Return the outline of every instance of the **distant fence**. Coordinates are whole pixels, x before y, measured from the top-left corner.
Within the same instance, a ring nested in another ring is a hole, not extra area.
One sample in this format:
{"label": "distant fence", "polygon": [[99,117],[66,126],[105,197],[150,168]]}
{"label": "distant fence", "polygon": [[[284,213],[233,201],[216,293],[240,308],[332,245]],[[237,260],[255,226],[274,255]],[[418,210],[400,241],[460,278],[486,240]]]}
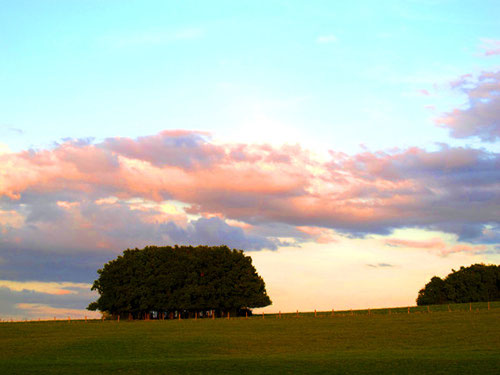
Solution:
{"label": "distant fence", "polygon": [[[382,308],[353,310],[353,309],[346,310],[316,311],[318,310],[302,312],[298,310],[294,312],[263,313],[242,317],[231,317],[229,313],[216,319],[261,319],[272,318],[276,319],[309,318],[341,317],[358,316],[383,315],[402,314],[427,314],[445,312],[476,312],[496,309],[500,309],[500,301],[493,301],[491,302],[478,302],[455,304],[450,304],[419,306],[413,306],[386,308]],[[99,322],[110,321],[119,322],[121,317],[113,318],[101,318],[79,317],[73,320],[71,316],[64,318],[54,317],[50,319],[45,318],[27,319],[0,319],[0,323],[42,322],[63,322],[67,323],[76,322]],[[159,319],[142,319],[134,321],[153,321]],[[215,315],[202,320],[214,319]],[[179,319],[165,319],[168,320],[185,320],[185,318]],[[199,317],[189,318],[191,320],[195,320]],[[126,321],[132,321],[130,318]]]}
{"label": "distant fence", "polygon": [[106,319],[100,318],[95,318],[86,316],[82,316],[74,317],[68,316],[66,317],[60,317],[46,318],[48,317],[40,318],[21,318],[23,319],[15,318],[17,319],[12,318],[0,319],[0,323],[12,323],[33,322],[69,322],[69,323],[77,321],[89,322],[92,321],[102,321]]}
{"label": "distant fence", "polygon": [[475,312],[496,309],[500,309],[500,301],[495,301],[491,302],[478,302],[455,304],[429,305],[423,306],[414,306],[366,309],[352,310],[354,309],[344,310],[318,311],[298,312],[300,311],[293,312],[265,314],[265,317],[285,318],[308,317],[332,317],[339,316],[343,317],[350,316],[380,315],[403,314],[415,314],[443,312]]}

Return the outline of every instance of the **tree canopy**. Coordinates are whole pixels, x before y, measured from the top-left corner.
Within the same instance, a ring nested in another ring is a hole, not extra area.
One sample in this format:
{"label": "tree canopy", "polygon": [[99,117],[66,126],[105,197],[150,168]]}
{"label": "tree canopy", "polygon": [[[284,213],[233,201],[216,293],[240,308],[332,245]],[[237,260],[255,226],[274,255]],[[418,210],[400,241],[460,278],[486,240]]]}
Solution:
{"label": "tree canopy", "polygon": [[181,313],[186,312],[214,311],[219,314],[242,309],[267,306],[272,303],[267,294],[264,281],[257,273],[250,257],[245,255],[241,250],[232,250],[225,246],[212,247],[202,246],[195,247],[189,246],[160,247],[150,246],[143,249],[128,249],[115,259],[107,263],[98,271],[99,277],[93,282],[92,290],[96,290],[100,295],[96,302],[91,303],[88,308],[116,315],[130,314],[138,318],[152,311],[168,314],[175,312]]}
{"label": "tree canopy", "polygon": [[453,270],[444,280],[435,276],[420,290],[416,301],[418,305],[425,305],[451,303],[482,302],[500,300],[500,266],[479,264],[475,264],[468,267],[462,267],[457,271]]}

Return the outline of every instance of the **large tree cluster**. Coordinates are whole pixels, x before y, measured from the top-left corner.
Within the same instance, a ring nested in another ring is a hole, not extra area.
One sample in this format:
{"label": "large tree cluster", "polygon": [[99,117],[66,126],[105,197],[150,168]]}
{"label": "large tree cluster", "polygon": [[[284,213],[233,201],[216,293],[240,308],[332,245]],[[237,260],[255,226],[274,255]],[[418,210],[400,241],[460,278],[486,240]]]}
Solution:
{"label": "large tree cluster", "polygon": [[425,305],[451,303],[482,302],[500,300],[500,266],[479,264],[475,264],[468,267],[462,267],[457,271],[453,270],[446,278],[442,279],[435,276],[420,290],[416,301],[418,305]]}
{"label": "large tree cluster", "polygon": [[270,305],[271,301],[267,294],[264,281],[257,273],[249,256],[245,256],[242,250],[232,250],[225,246],[212,247],[202,246],[194,247],[190,246],[160,247],[151,246],[143,249],[127,249],[116,259],[110,261],[97,271],[100,276],[93,283],[92,290],[96,290],[100,295],[97,301],[89,305],[89,310],[99,310],[113,315],[132,316],[137,319],[148,315],[152,312],[161,317],[205,315],[209,312],[220,316],[229,312],[234,314],[245,309]]}

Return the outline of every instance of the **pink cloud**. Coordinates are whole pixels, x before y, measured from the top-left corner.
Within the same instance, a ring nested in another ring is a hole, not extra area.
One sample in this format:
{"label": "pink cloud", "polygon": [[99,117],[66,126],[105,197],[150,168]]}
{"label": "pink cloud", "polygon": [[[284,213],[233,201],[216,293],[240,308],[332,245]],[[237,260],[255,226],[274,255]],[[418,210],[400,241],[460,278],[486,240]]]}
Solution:
{"label": "pink cloud", "polygon": [[487,56],[498,55],[500,54],[500,48],[494,48],[496,49],[492,49],[486,50],[484,54]]}
{"label": "pink cloud", "polygon": [[147,161],[156,166],[169,165],[175,165],[181,168],[189,168],[206,167],[224,157],[226,153],[224,149],[208,142],[208,134],[200,132],[193,132],[182,130],[175,130],[173,131],[163,131],[155,135],[151,136],[140,137],[136,139],[124,138],[119,137],[106,139],[101,147],[126,157],[139,160]]}
{"label": "pink cloud", "polygon": [[481,46],[480,46],[483,51],[484,55],[487,56],[499,55],[500,53],[500,40],[490,39],[485,38],[481,40],[482,42]]}
{"label": "pink cloud", "polygon": [[[397,227],[424,227],[449,231],[462,235],[479,232],[477,228],[498,221],[498,187],[500,155],[482,150],[444,146],[432,152],[417,148],[374,152],[366,151],[353,155],[330,151],[330,160],[318,160],[299,146],[274,147],[269,145],[213,144],[202,134],[178,131],[134,139],[113,139],[94,145],[67,142],[52,150],[1,154],[0,161],[4,167],[0,172],[0,194],[19,201],[25,196],[35,200],[30,207],[40,211],[37,217],[59,216],[59,221],[31,221],[41,233],[52,233],[62,227],[66,228],[57,240],[62,244],[74,242],[75,238],[84,246],[121,246],[140,235],[129,236],[130,228],[137,228],[146,239],[157,234],[157,241],[165,241],[160,226],[170,221],[181,227],[187,227],[187,214],[196,214],[234,221],[236,227],[248,232],[265,223],[277,223],[305,228],[319,227],[353,234],[386,233]],[[185,211],[176,214],[161,211],[161,203],[168,200],[183,202]],[[51,197],[59,210],[52,213],[40,208],[36,196]],[[333,241],[326,232],[322,234],[308,233],[319,241]],[[129,202],[132,197],[152,204],[138,207]],[[47,234],[48,244],[56,240]],[[34,234],[22,233],[29,239]],[[72,196],[63,199],[59,195]]]}
{"label": "pink cloud", "polygon": [[314,241],[318,243],[323,244],[333,243],[338,241],[335,235],[331,229],[315,227],[305,226],[298,226],[297,229],[310,236]]}
{"label": "pink cloud", "polygon": [[442,256],[454,253],[472,253],[483,252],[488,248],[484,245],[473,245],[463,244],[449,245],[445,243],[442,239],[438,238],[434,238],[427,240],[408,240],[402,239],[391,238],[383,240],[386,245],[398,247],[404,247],[420,249],[424,249],[432,251],[438,251]]}

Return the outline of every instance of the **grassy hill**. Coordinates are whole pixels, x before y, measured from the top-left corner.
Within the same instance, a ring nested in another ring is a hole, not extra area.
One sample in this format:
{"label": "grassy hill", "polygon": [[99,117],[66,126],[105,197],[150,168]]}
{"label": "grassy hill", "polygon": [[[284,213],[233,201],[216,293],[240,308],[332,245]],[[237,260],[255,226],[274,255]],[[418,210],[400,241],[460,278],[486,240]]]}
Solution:
{"label": "grassy hill", "polygon": [[302,314],[297,318],[292,314],[283,314],[281,320],[274,316],[232,319],[132,322],[96,321],[0,323],[0,374],[194,374],[313,374],[336,373],[368,374],[383,373],[406,374],[500,374],[500,303],[492,303],[489,311],[485,305],[473,304],[471,313],[469,304],[449,306],[431,307],[431,314],[418,307],[408,315],[407,308],[389,310],[355,311],[336,312],[333,318],[329,312]]}

